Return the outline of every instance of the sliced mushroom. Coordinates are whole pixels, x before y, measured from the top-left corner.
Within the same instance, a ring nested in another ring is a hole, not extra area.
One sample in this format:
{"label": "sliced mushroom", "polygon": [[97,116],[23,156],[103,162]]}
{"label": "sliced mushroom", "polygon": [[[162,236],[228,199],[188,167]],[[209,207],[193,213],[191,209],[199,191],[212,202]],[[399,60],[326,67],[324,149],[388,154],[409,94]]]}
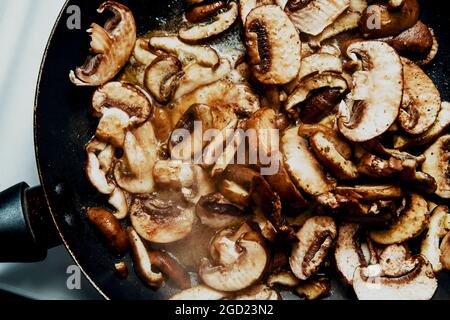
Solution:
{"label": "sliced mushroom", "polygon": [[219,184],[219,190],[227,199],[236,204],[247,208],[250,204],[250,196],[253,178],[255,176],[260,174],[258,172],[250,168],[240,165],[229,165],[223,174],[221,182]]}
{"label": "sliced mushroom", "polygon": [[450,135],[444,135],[438,139],[435,143],[426,150],[424,154],[426,159],[422,165],[422,170],[431,176],[436,180],[437,186],[436,194],[442,198],[446,199],[450,199]]}
{"label": "sliced mushroom", "polygon": [[148,253],[151,263],[156,267],[171,280],[181,289],[187,289],[191,287],[191,280],[189,274],[185,270],[183,266],[173,256],[168,253],[164,251],[149,251]]}
{"label": "sliced mushroom", "polygon": [[361,238],[361,225],[352,223],[344,223],[339,226],[334,256],[336,262],[336,266],[345,283],[351,285],[353,282],[354,270],[360,266],[367,266],[368,262],[365,257],[362,249]]}
{"label": "sliced mushroom", "polygon": [[127,264],[123,261],[114,264],[115,274],[120,278],[125,279],[129,276]]}
{"label": "sliced mushroom", "polygon": [[193,26],[189,28],[184,28],[179,31],[179,36],[181,40],[191,43],[193,43],[206,40],[218,35],[226,31],[233,25],[236,20],[238,16],[238,5],[234,2],[230,2],[228,5],[227,10],[219,14],[215,17],[214,21],[208,24],[198,24]]}
{"label": "sliced mushroom", "polygon": [[114,169],[114,177],[118,185],[123,189],[134,194],[138,194],[152,192],[154,187],[154,182],[152,172],[153,166],[157,158],[157,142],[151,122],[146,122],[138,128],[131,131],[126,134],[124,146],[124,159],[118,161]]}
{"label": "sliced mushroom", "polygon": [[146,121],[149,117],[152,109],[152,100],[143,90],[136,86],[122,82],[110,82],[98,88],[95,92],[92,99],[92,105],[95,115],[99,117],[104,116],[107,109],[112,108],[120,109],[130,116],[129,125],[134,126],[139,125]]}
{"label": "sliced mushroom", "polygon": [[217,12],[217,11],[226,7],[226,3],[223,1],[215,1],[215,2],[204,4],[197,6],[194,7],[188,11],[185,15],[187,21],[191,23],[198,23],[202,22]]}
{"label": "sliced mushroom", "polygon": [[[402,72],[402,65],[399,57],[393,48],[383,42],[369,41],[355,42],[348,46],[347,51],[347,56],[358,55],[362,58],[363,71],[356,71],[353,75],[354,86],[352,92],[352,98],[356,101],[351,112],[343,101],[341,104],[338,115],[338,124],[340,132],[348,139],[352,141],[359,142],[367,141],[376,137],[387,131],[395,121],[398,115],[400,106],[402,99],[403,85]],[[383,95],[379,95],[378,92],[383,92]]]}
{"label": "sliced mushroom", "polygon": [[383,276],[381,265],[373,265],[366,267],[358,268],[355,272],[353,283],[353,287],[359,300],[426,300],[431,299],[437,288],[437,281],[434,275],[431,264],[423,257],[419,255],[411,258],[414,266],[411,270],[403,275],[395,277]]}
{"label": "sliced mushroom", "polygon": [[177,58],[185,64],[195,61],[201,65],[214,68],[220,63],[219,55],[217,53],[214,49],[208,46],[189,45],[185,43],[180,40],[175,36],[167,36],[165,37],[152,37],[149,41],[149,45],[153,48],[164,51],[177,56]]}
{"label": "sliced mushroom", "polygon": [[403,195],[402,189],[395,185],[357,185],[353,187],[338,186],[335,191],[337,195],[338,194],[344,196],[352,197],[366,201],[373,201],[382,200],[397,199],[401,198]]}
{"label": "sliced mushroom", "polygon": [[122,227],[120,223],[114,216],[111,212],[105,209],[99,208],[87,208],[87,215],[89,222],[93,224],[102,235],[109,245],[117,254],[122,255],[126,253],[129,247],[129,243],[127,235],[125,231]]}
{"label": "sliced mushroom", "polygon": [[350,0],[312,0],[305,6],[297,10],[290,10],[289,15],[290,18],[294,24],[301,32],[316,36],[325,30],[325,28],[331,24],[350,6]]}
{"label": "sliced mushroom", "polygon": [[337,234],[336,225],[334,221],[331,217],[321,216],[316,216],[307,220],[306,222],[297,233],[298,242],[293,245],[292,252],[289,261],[291,269],[295,276],[301,280],[306,280],[317,273],[320,267],[324,261],[330,248],[332,247]]}
{"label": "sliced mushroom", "polygon": [[277,85],[286,84],[296,78],[300,68],[300,59],[301,44],[299,36],[294,26],[284,11],[279,6],[273,5],[265,5],[254,8],[248,15],[245,23],[246,39],[246,44],[254,76],[262,83],[272,85]]}
{"label": "sliced mushroom", "polygon": [[86,169],[86,173],[90,182],[100,193],[105,194],[110,194],[114,191],[115,185],[106,178],[106,172],[101,169],[100,163],[98,158],[96,154],[90,151],[87,156]]}
{"label": "sliced mushroom", "polygon": [[315,154],[318,159],[331,173],[333,175],[340,179],[345,180],[350,180],[357,179],[359,175],[357,167],[349,160],[339,153],[337,149],[327,138],[323,133],[318,132],[310,139],[311,146]]}
{"label": "sliced mushroom", "polygon": [[249,300],[258,301],[277,300],[281,300],[281,297],[279,293],[275,290],[267,286],[268,285],[261,284],[247,289],[239,293],[231,299],[236,300]]}
{"label": "sliced mushroom", "polygon": [[133,56],[137,62],[145,66],[147,66],[151,64],[158,56],[150,51],[148,39],[140,38],[136,40],[136,42],[135,47],[133,52]]}
{"label": "sliced mushroom", "polygon": [[431,63],[435,58],[436,57],[439,50],[439,43],[437,38],[432,28],[428,28],[431,34],[433,40],[431,49],[426,57],[420,60],[417,60],[416,63],[421,66],[425,66]]}
{"label": "sliced mushroom", "polygon": [[253,93],[251,88],[244,84],[236,84],[226,80],[220,80],[211,84],[201,87],[173,102],[172,108],[170,112],[173,126],[175,126],[188,109],[195,104],[204,104],[214,106],[232,106],[239,115],[249,115],[258,110],[260,106],[258,97]]}
{"label": "sliced mushroom", "polygon": [[168,55],[161,55],[152,62],[145,70],[144,83],[145,88],[149,91],[156,100],[161,103],[165,103],[172,99],[179,85],[180,79],[183,75],[181,71],[182,66],[180,61],[175,57]]}
{"label": "sliced mushroom", "polygon": [[221,59],[219,65],[213,69],[214,68],[202,66],[198,63],[193,63],[189,65],[183,69],[184,74],[180,78],[178,87],[173,97],[174,99],[178,99],[187,94],[204,85],[210,84],[223,78],[230,73],[231,69],[231,65],[228,59]]}
{"label": "sliced mushroom", "polygon": [[229,293],[217,291],[205,285],[201,284],[201,285],[184,290],[176,294],[169,299],[172,300],[191,300],[189,301],[196,300],[220,300],[228,296]]}
{"label": "sliced mushroom", "polygon": [[439,92],[430,78],[423,72],[421,68],[405,58],[401,58],[403,66],[404,91],[403,94],[402,107],[398,119],[401,126],[407,133],[414,135],[422,134],[430,128],[436,121],[441,105],[441,101]]}
{"label": "sliced mushroom", "polygon": [[438,115],[436,120],[429,130],[420,135],[416,137],[398,136],[394,141],[394,147],[397,149],[403,150],[412,146],[420,145],[424,145],[434,141],[450,126],[450,102],[443,102],[441,105],[441,109]]}
{"label": "sliced mushroom", "polygon": [[293,273],[288,271],[285,271],[274,274],[271,274],[268,278],[267,283],[270,287],[277,285],[285,287],[293,288],[297,287],[300,283],[300,280],[292,274]]}
{"label": "sliced mushroom", "polygon": [[436,207],[433,211],[430,218],[428,225],[426,234],[421,244],[421,248],[420,253],[430,262],[433,267],[434,272],[437,273],[442,270],[442,264],[440,260],[441,252],[439,246],[441,238],[445,236],[446,232],[445,227],[445,221],[447,217],[447,213],[449,212],[448,207],[440,205]]}
{"label": "sliced mushroom", "polygon": [[192,167],[191,163],[184,163],[180,161],[176,160],[158,160],[154,165],[153,170],[153,174],[154,180],[156,185],[162,189],[182,190],[183,188],[187,188],[191,189],[195,182],[195,174]]}
{"label": "sliced mushroom", "polygon": [[403,275],[409,271],[414,268],[414,262],[411,260],[409,260],[410,254],[408,246],[405,244],[391,244],[383,249],[379,256],[379,264],[385,276],[396,277]]}
{"label": "sliced mushroom", "polygon": [[296,288],[296,292],[300,297],[304,297],[308,300],[315,300],[321,297],[327,297],[331,295],[331,284],[329,279],[325,278],[320,278],[318,279],[310,279],[302,283]]}
{"label": "sliced mushroom", "polygon": [[89,56],[83,66],[77,67],[75,71],[70,71],[70,79],[76,86],[96,86],[104,84],[114,78],[117,74],[127,62],[134,48],[136,39],[136,24],[132,12],[125,6],[113,1],[107,1],[100,5],[98,12],[102,13],[106,10],[113,13],[113,17],[106,21],[104,28],[95,23],[93,23],[88,31],[91,35],[91,49],[92,55]]}
{"label": "sliced mushroom", "polygon": [[242,209],[225,199],[223,195],[219,193],[213,193],[208,195],[201,197],[196,206],[196,213],[202,223],[203,224],[211,228],[218,229],[228,227],[242,223],[246,218]]}
{"label": "sliced mushroom", "polygon": [[166,201],[157,199],[153,196],[147,196],[134,199],[130,211],[131,223],[138,234],[144,239],[154,243],[171,243],[183,239],[191,232],[195,218],[194,210],[190,207],[186,208],[176,204],[176,199]]}
{"label": "sliced mushroom", "polygon": [[113,206],[116,210],[117,211],[112,214],[114,215],[116,219],[121,220],[125,219],[128,215],[129,210],[128,201],[126,196],[123,190],[118,187],[116,187],[114,191],[112,193],[108,201],[109,204]]}
{"label": "sliced mushroom", "polygon": [[161,287],[164,281],[163,276],[160,272],[156,273],[152,271],[152,262],[150,258],[149,254],[144,244],[135,230],[130,226],[127,231],[130,242],[133,255],[134,267],[136,272],[143,281],[150,286],[157,288]]}
{"label": "sliced mushroom", "polygon": [[264,5],[269,5],[274,4],[272,0],[239,0],[239,9],[241,20],[244,26],[245,26],[246,20],[249,13],[255,8]]}
{"label": "sliced mushroom", "polygon": [[257,242],[252,240],[246,240],[246,234],[235,242],[235,249],[238,253],[237,259],[230,264],[216,266],[212,267],[208,259],[203,259],[199,268],[199,274],[204,283],[214,289],[227,292],[234,291],[238,291],[249,287],[260,279],[266,267],[268,261],[268,257],[264,246]]}
{"label": "sliced mushroom", "polygon": [[442,265],[443,268],[447,270],[450,270],[450,231],[443,239],[440,246],[440,250],[441,254],[440,257],[440,261]]}
{"label": "sliced mushroom", "polygon": [[403,5],[397,10],[391,10],[386,4],[374,4],[369,6],[363,13],[360,24],[360,29],[364,36],[370,38],[377,38],[395,36],[412,27],[417,23],[419,16],[419,5],[417,0],[405,0]]}
{"label": "sliced mushroom", "polygon": [[371,239],[380,244],[385,244],[385,245],[401,243],[419,236],[426,227],[429,220],[430,214],[426,200],[420,195],[412,192],[409,197],[409,201],[408,205],[400,215],[397,220],[390,225],[387,229],[375,230],[370,231],[369,234]]}
{"label": "sliced mushroom", "polygon": [[128,128],[130,119],[128,114],[120,109],[116,108],[111,108],[104,110],[102,118],[101,118],[95,133],[96,137],[100,140],[111,144],[117,147],[122,147],[125,139],[126,129]]}
{"label": "sliced mushroom", "polygon": [[285,131],[281,141],[281,147],[286,168],[297,187],[309,194],[314,195],[319,195],[332,190],[333,186],[324,174],[322,169],[310,150],[308,148],[307,141],[297,134],[299,127],[294,127]]}
{"label": "sliced mushroom", "polygon": [[299,85],[291,94],[288,98],[285,105],[285,110],[290,114],[295,117],[297,112],[295,109],[295,107],[305,101],[315,92],[320,89],[327,88],[337,89],[339,94],[340,95],[347,90],[348,86],[346,80],[340,75],[336,73],[328,72],[324,72],[324,73],[313,75],[302,80]]}

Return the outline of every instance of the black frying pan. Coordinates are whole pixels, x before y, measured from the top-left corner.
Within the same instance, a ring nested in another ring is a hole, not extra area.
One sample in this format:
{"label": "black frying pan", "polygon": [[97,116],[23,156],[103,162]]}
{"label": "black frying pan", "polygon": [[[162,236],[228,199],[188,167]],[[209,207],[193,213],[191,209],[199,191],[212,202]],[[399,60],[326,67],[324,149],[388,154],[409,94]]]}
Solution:
{"label": "black frying pan", "polygon": [[[55,244],[59,239],[47,209],[47,204],[58,232],[68,250],[93,284],[105,297],[115,299],[165,299],[170,293],[168,289],[155,291],[144,285],[132,271],[127,279],[120,279],[115,275],[113,266],[117,259],[104,244],[101,238],[88,222],[84,214],[86,207],[104,205],[105,199],[89,183],[84,173],[85,157],[84,147],[93,135],[98,121],[89,115],[89,106],[93,89],[75,87],[68,79],[69,70],[83,63],[89,47],[89,38],[85,31],[93,21],[103,21],[95,10],[103,0],[68,0],[65,5],[53,31],[44,57],[37,89],[35,108],[35,140],[37,163],[45,199],[40,188],[28,189],[24,183],[0,194],[0,251],[0,261],[30,261],[44,258],[47,247]],[[434,29],[440,43],[440,52],[433,64],[426,70],[438,87],[444,100],[450,100],[449,78],[450,72],[450,18],[445,7],[445,1],[422,1],[421,19]],[[182,10],[182,0],[118,0],[133,10],[140,35],[159,27],[162,19]],[[67,17],[66,8],[74,3],[82,9],[82,30],[69,30],[66,25]],[[436,299],[450,299],[450,276],[444,272],[440,278]],[[336,281],[331,299],[343,299],[354,298],[351,288],[343,288]],[[131,268],[131,260],[127,255],[126,260]]]}

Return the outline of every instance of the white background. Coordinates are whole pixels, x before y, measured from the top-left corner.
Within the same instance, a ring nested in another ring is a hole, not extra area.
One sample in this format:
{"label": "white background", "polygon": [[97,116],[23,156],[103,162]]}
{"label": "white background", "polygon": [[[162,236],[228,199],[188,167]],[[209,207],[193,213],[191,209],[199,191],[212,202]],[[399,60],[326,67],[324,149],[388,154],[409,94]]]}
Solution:
{"label": "white background", "polygon": [[[33,144],[33,110],[35,89],[39,68],[44,50],[53,25],[65,1],[61,0],[0,0],[0,38],[2,44],[0,50],[0,191],[25,180],[31,186],[39,184],[35,160]],[[67,275],[66,268],[74,263],[63,247],[49,250],[49,256],[43,263],[33,264],[0,264],[0,289],[9,290],[37,299],[69,299],[100,298],[87,281],[82,281],[82,290],[68,290],[66,286]]]}

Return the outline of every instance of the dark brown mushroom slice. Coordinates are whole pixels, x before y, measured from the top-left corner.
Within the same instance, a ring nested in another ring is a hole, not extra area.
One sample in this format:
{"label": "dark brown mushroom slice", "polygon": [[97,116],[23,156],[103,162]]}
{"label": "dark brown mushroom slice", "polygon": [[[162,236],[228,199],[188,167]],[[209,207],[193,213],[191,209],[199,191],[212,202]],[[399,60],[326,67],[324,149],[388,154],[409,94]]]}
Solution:
{"label": "dark brown mushroom slice", "polygon": [[378,4],[370,5],[363,13],[360,24],[360,30],[367,38],[378,38],[395,36],[412,27],[418,22],[419,16],[419,5],[417,0],[405,0],[402,6],[398,9],[392,10],[385,4]]}
{"label": "dark brown mushroom slice", "polygon": [[200,198],[196,206],[196,213],[202,223],[203,224],[211,228],[218,229],[228,227],[242,223],[246,218],[244,209],[230,202],[220,193],[212,193]]}
{"label": "dark brown mushroom slice", "polygon": [[197,23],[202,22],[217,12],[217,11],[226,7],[226,2],[222,1],[215,1],[213,2],[199,5],[192,8],[185,14],[186,20],[191,23]]}
{"label": "dark brown mushroom slice", "polygon": [[153,266],[157,268],[164,274],[172,281],[177,285],[177,287],[183,290],[187,289],[191,287],[191,280],[189,274],[180,263],[177,259],[172,256],[172,255],[165,251],[157,250],[159,251],[149,251],[148,253]]}
{"label": "dark brown mushroom slice", "polygon": [[265,5],[254,8],[248,15],[245,24],[246,44],[254,76],[259,82],[270,85],[277,85],[286,84],[295,79],[300,69],[300,58],[301,44],[299,36],[294,26],[284,11],[279,6],[273,5]]}
{"label": "dark brown mushroom slice", "polygon": [[131,55],[135,46],[136,36],[136,26],[134,17],[130,9],[123,5],[113,1],[108,1],[101,4],[97,11],[102,14],[105,11],[109,11],[113,14],[112,18],[108,19],[103,27],[95,23],[93,23],[88,31],[91,35],[91,54],[87,59],[83,66],[75,68],[75,71],[70,71],[70,79],[76,86],[97,86],[102,85],[113,79],[126,63]]}
{"label": "dark brown mushroom slice", "polygon": [[341,90],[338,88],[332,88],[326,87],[317,90],[310,95],[300,108],[300,113],[299,115],[300,119],[303,123],[310,124],[319,122],[327,112],[331,111],[340,101],[342,94]]}

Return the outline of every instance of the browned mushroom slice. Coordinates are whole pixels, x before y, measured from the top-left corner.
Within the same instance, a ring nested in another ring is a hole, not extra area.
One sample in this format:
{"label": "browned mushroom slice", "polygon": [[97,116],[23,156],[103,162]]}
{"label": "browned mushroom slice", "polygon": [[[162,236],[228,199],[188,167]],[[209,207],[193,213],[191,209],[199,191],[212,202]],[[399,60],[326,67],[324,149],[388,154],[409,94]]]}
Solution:
{"label": "browned mushroom slice", "polygon": [[172,99],[173,96],[178,87],[180,79],[183,75],[181,71],[182,66],[180,61],[175,57],[168,55],[161,55],[152,62],[145,70],[144,83],[145,88],[149,91],[156,100],[161,103],[165,103]]}
{"label": "browned mushroom slice", "polygon": [[133,52],[133,56],[137,62],[145,66],[147,66],[151,64],[158,56],[150,51],[148,39],[140,38],[136,40],[136,42],[135,47]]}
{"label": "browned mushroom slice", "polygon": [[289,15],[290,18],[296,27],[302,32],[315,36],[323,32],[325,28],[331,24],[350,6],[350,0],[312,0],[305,6],[297,10],[290,10]]}
{"label": "browned mushroom slice", "polygon": [[439,43],[437,38],[432,28],[428,28],[431,34],[433,41],[432,46],[427,56],[424,58],[420,60],[417,60],[416,63],[421,66],[425,66],[431,63],[435,58],[436,57],[439,50]]}
{"label": "browned mushroom slice", "polygon": [[441,109],[434,124],[433,124],[429,130],[418,136],[414,137],[398,136],[394,141],[394,148],[402,150],[412,146],[420,145],[424,145],[434,141],[450,126],[450,102],[442,102]]}
{"label": "browned mushroom slice", "polygon": [[300,284],[300,280],[294,276],[291,272],[287,271],[276,273],[270,275],[267,280],[267,284],[272,287],[273,286],[277,285],[285,287],[293,288],[298,286]]}
{"label": "browned mushroom slice", "polygon": [[280,7],[273,5],[266,5],[255,8],[248,15],[245,25],[246,37],[246,44],[253,72],[258,81],[265,84],[276,85],[286,84],[295,79],[300,69],[300,59],[301,44],[299,36],[294,26],[286,14]]}
{"label": "browned mushroom slice", "polygon": [[128,114],[120,109],[116,108],[110,108],[103,111],[103,115],[98,124],[95,135],[100,140],[109,143],[114,146],[118,147],[122,147],[125,139],[126,130],[129,126],[130,118]]}
{"label": "browned mushroom slice", "polygon": [[297,233],[298,242],[293,245],[292,252],[289,260],[292,271],[296,277],[302,280],[306,280],[315,274],[316,274],[326,257],[329,250],[332,247],[337,234],[336,225],[334,221],[331,217],[321,216],[316,216],[307,220],[306,222]]}
{"label": "browned mushroom slice", "polygon": [[[341,59],[337,56],[331,54],[325,53],[317,53],[303,58],[301,63],[301,67],[299,73],[295,82],[292,83],[296,86],[288,91],[291,91],[297,87],[300,81],[309,76],[318,73],[320,74],[326,72],[342,73],[342,63]],[[293,85],[290,83],[289,87]]]}
{"label": "browned mushroom slice", "polygon": [[236,257],[233,261],[226,264],[211,266],[209,260],[203,259],[199,268],[199,274],[204,283],[210,287],[216,290],[228,292],[233,291],[238,291],[249,287],[259,280],[265,271],[268,261],[268,255],[264,246],[258,242],[251,240],[247,240],[246,236],[252,233],[248,233],[235,242],[235,246],[225,250],[234,250],[236,253]]}
{"label": "browned mushroom slice", "polygon": [[227,80],[220,80],[213,83],[199,88],[191,93],[185,95],[171,104],[172,108],[170,112],[172,123],[175,126],[188,109],[195,104],[205,104],[213,106],[232,106],[239,115],[249,115],[258,110],[260,106],[259,102],[259,98],[255,95],[250,87],[244,84],[236,84]]}
{"label": "browned mushroom slice", "polygon": [[426,159],[422,166],[423,171],[431,176],[436,180],[437,186],[436,194],[442,198],[446,199],[450,199],[450,135],[444,135],[437,140],[430,148],[426,150],[425,155]]}
{"label": "browned mushroom slice", "polygon": [[148,251],[149,257],[153,265],[157,268],[179,287],[181,289],[187,289],[191,287],[191,280],[188,272],[184,268],[178,261],[177,259],[170,254],[164,251]]}
{"label": "browned mushroom slice", "polygon": [[153,169],[153,175],[155,184],[163,189],[166,188],[176,190],[181,190],[184,188],[192,188],[195,182],[195,174],[192,167],[191,163],[184,163],[180,161],[172,160],[160,160],[155,163]]}
{"label": "browned mushroom slice", "polygon": [[421,68],[405,58],[401,58],[403,66],[404,87],[402,105],[398,119],[401,126],[407,133],[414,135],[422,134],[430,128],[434,123],[437,117],[441,107],[441,101],[439,92],[430,78],[423,72]]}
{"label": "browned mushroom slice", "polygon": [[101,117],[104,113],[106,109],[113,108],[120,109],[128,114],[130,118],[129,123],[132,126],[138,125],[146,121],[150,115],[152,108],[152,102],[150,97],[143,90],[136,86],[127,83],[119,82],[109,82],[96,90],[92,99],[92,107],[96,116]]}
{"label": "browned mushroom slice", "polygon": [[[359,55],[362,59],[363,71],[356,71],[353,75],[354,86],[352,92],[352,97],[355,101],[353,108],[351,112],[343,101],[340,105],[338,117],[338,124],[340,132],[348,139],[352,141],[359,142],[367,141],[376,137],[387,131],[395,121],[398,115],[403,93],[402,65],[399,57],[393,48],[383,42],[369,41],[353,42],[347,49],[347,56]],[[383,95],[379,95],[378,92],[383,92]]]}
{"label": "browned mushroom slice", "polygon": [[340,179],[345,180],[350,180],[357,179],[359,176],[358,170],[356,166],[350,160],[345,158],[337,149],[327,138],[323,133],[318,132],[310,139],[311,146],[315,154],[318,159],[331,173],[333,175]]}
{"label": "browned mushroom slice", "polygon": [[220,300],[228,296],[231,293],[221,292],[213,289],[205,285],[202,284],[197,286],[184,290],[176,294],[169,299],[172,300],[192,300],[190,301],[197,300]]}
{"label": "browned mushroom slice", "polygon": [[234,2],[230,2],[228,6],[227,10],[219,14],[215,17],[214,21],[210,23],[198,24],[193,26],[189,28],[184,28],[179,31],[179,36],[181,40],[192,43],[193,42],[197,42],[209,39],[222,33],[226,31],[233,25],[236,20],[238,16],[238,5]]}
{"label": "browned mushroom slice", "polygon": [[202,22],[217,12],[217,11],[226,7],[226,3],[223,1],[216,1],[214,2],[205,4],[193,7],[185,14],[186,20],[191,23],[197,23]]}
{"label": "browned mushroom slice", "polygon": [[437,281],[434,275],[431,264],[422,256],[418,255],[410,258],[410,264],[414,267],[402,275],[394,277],[384,275],[380,265],[373,265],[356,269],[353,282],[353,287],[359,300],[426,300],[431,299],[438,286]]}
{"label": "browned mushroom slice", "polygon": [[447,270],[450,270],[450,231],[444,238],[441,243],[440,248],[441,255],[440,256],[440,261],[442,265],[443,268]]}
{"label": "browned mushroom slice", "polygon": [[125,219],[128,215],[129,211],[128,199],[127,198],[124,191],[118,187],[116,187],[114,191],[112,193],[108,201],[109,204],[113,206],[116,210],[117,211],[112,214],[117,218],[115,219],[121,220]]}
{"label": "browned mushroom slice", "polygon": [[400,244],[393,244],[389,245],[383,249],[379,255],[379,264],[385,276],[396,277],[403,275],[409,271],[414,268],[414,261],[410,259],[410,251],[407,243],[402,243]]}
{"label": "browned mushroom slice", "polygon": [[372,201],[394,199],[402,198],[403,194],[401,188],[395,185],[356,185],[358,186],[350,187],[338,186],[335,191],[339,195],[352,197],[366,201]]}
{"label": "browned mushroom slice", "polygon": [[233,226],[242,223],[246,218],[242,209],[225,199],[223,195],[219,193],[214,193],[201,197],[196,206],[196,213],[202,223],[207,226],[216,229]]}
{"label": "browned mushroom slice", "polygon": [[188,235],[191,231],[194,223],[195,214],[193,208],[185,208],[176,204],[174,200],[165,201],[157,199],[153,196],[135,198],[132,204],[130,211],[131,223],[138,234],[144,239],[154,243],[171,243],[182,239]]}
{"label": "browned mushroom slice", "polygon": [[192,63],[182,70],[184,74],[180,77],[178,86],[173,97],[174,99],[178,99],[186,94],[187,94],[202,86],[210,84],[223,78],[230,73],[231,69],[231,65],[228,59],[221,59],[219,65],[215,68],[207,67],[203,66],[198,63]]}
{"label": "browned mushroom slice", "polygon": [[163,285],[164,281],[163,275],[160,273],[155,273],[152,269],[152,262],[149,255],[148,251],[143,242],[135,230],[130,226],[127,231],[131,246],[134,265],[136,272],[141,279],[147,284],[153,287],[159,288]]}
{"label": "browned mushroom slice", "polygon": [[239,10],[242,23],[245,25],[248,14],[255,8],[264,5],[269,5],[274,4],[272,0],[239,0]]}
{"label": "browned mushroom slice", "polygon": [[360,25],[361,32],[368,38],[377,38],[393,36],[397,35],[403,31],[412,27],[417,23],[419,16],[419,5],[417,0],[405,0],[403,5],[399,9],[391,10],[386,4],[374,4],[369,6],[363,13]]}
{"label": "browned mushroom slice", "polygon": [[237,165],[233,165],[228,166],[222,176],[222,180],[219,184],[219,189],[222,194],[229,200],[234,203],[241,206],[246,207],[250,205],[250,196],[253,177],[260,174],[258,172],[245,166]]}
{"label": "browned mushroom slice", "polygon": [[286,168],[297,187],[312,195],[319,195],[332,190],[333,186],[328,180],[321,167],[308,147],[307,141],[297,134],[299,127],[294,127],[285,131],[281,141],[281,147]]}
{"label": "browned mushroom slice", "polygon": [[70,72],[70,80],[75,84],[79,86],[96,86],[104,84],[114,78],[117,74],[127,62],[134,48],[136,39],[136,27],[134,18],[132,12],[125,6],[113,1],[106,1],[99,7],[98,12],[102,13],[106,10],[113,13],[113,17],[108,20],[103,27],[95,23],[93,23],[88,31],[91,35],[91,49],[92,55],[88,57],[84,65]]}
{"label": "browned mushroom slice", "polygon": [[443,267],[440,260],[441,254],[440,247],[439,247],[441,238],[442,238],[446,235],[445,222],[446,218],[449,211],[448,207],[440,205],[436,207],[433,211],[430,218],[427,228],[426,234],[423,240],[422,240],[420,253],[425,257],[426,257],[433,267],[434,272],[437,273],[441,271]]}
{"label": "browned mushroom slice", "polygon": [[400,215],[397,220],[386,229],[378,230],[372,230],[369,234],[371,239],[380,244],[392,244],[401,243],[416,237],[424,230],[428,223],[430,214],[426,200],[419,194],[412,193],[409,197],[408,205]]}
{"label": "browned mushroom slice", "polygon": [[106,175],[110,168],[103,169],[98,157],[94,152],[88,152],[86,166],[86,173],[90,182],[100,193],[105,194],[110,194],[114,191],[115,187],[114,183],[113,183],[107,179]]}
{"label": "browned mushroom slice", "polygon": [[161,50],[174,55],[181,61],[185,64],[195,61],[201,65],[209,67],[215,67],[219,64],[220,60],[218,55],[216,51],[212,48],[208,46],[189,45],[185,43],[180,40],[175,36],[168,36],[164,37],[154,37],[150,38],[149,43],[151,47],[156,49]]}
{"label": "browned mushroom slice", "polygon": [[331,284],[329,279],[325,277],[320,277],[317,279],[310,279],[301,283],[295,290],[295,291],[300,297],[304,297],[308,300],[314,300],[318,299],[322,297],[327,297],[331,295]]}
{"label": "browned mushroom slice", "polygon": [[400,151],[396,149],[387,148],[381,143],[379,139],[375,139],[369,141],[364,144],[364,148],[379,155],[383,157],[389,158],[391,157],[402,161],[413,160],[418,164],[422,164],[425,160],[425,156],[423,155],[416,156],[407,152]]}
{"label": "browned mushroom slice", "polygon": [[339,226],[338,234],[334,256],[336,261],[336,266],[345,283],[351,285],[353,281],[353,277],[355,269],[360,266],[367,266],[368,262],[362,249],[360,235],[361,237],[361,225],[352,223],[344,223]]}
{"label": "browned mushroom slice", "polygon": [[329,72],[324,72],[324,73],[313,75],[307,78],[303,79],[300,83],[291,94],[286,101],[285,108],[287,112],[294,116],[297,112],[295,109],[296,106],[306,101],[309,96],[314,93],[314,91],[324,88],[329,88],[338,89],[339,95],[346,91],[348,87],[346,80],[340,75],[335,73]]}
{"label": "browned mushroom slice", "polygon": [[239,293],[232,298],[232,300],[243,300],[262,301],[277,300],[281,300],[281,296],[280,295],[275,289],[271,288],[266,285],[262,284],[261,284],[249,288]]}

